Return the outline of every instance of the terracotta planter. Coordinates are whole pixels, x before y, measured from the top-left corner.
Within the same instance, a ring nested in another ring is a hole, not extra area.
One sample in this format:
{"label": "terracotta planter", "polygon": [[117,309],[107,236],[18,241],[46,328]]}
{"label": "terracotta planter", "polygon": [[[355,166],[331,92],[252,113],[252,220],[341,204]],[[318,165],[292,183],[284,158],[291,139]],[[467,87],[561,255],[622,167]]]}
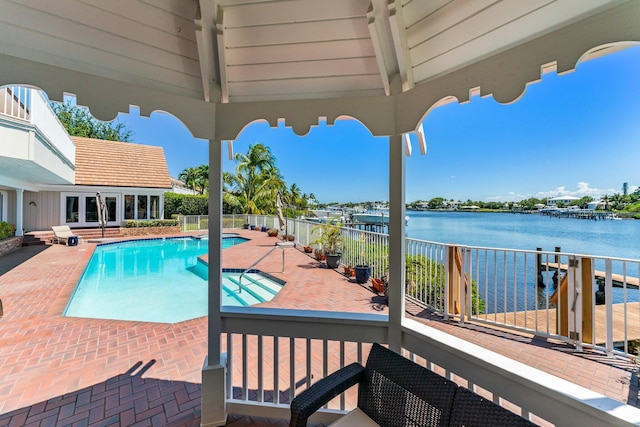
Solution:
{"label": "terracotta planter", "polygon": [[384,283],[382,279],[376,278],[372,278],[371,280],[373,288],[378,292],[384,292]]}
{"label": "terracotta planter", "polygon": [[309,246],[304,246],[304,248],[303,248],[305,253],[311,253],[313,252],[313,248]]}

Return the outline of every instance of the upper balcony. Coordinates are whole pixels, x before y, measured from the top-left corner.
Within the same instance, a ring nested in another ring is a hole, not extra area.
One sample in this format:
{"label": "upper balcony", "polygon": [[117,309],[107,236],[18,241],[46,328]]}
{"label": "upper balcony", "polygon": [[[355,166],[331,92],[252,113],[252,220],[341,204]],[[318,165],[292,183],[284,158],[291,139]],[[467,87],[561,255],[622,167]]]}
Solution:
{"label": "upper balcony", "polygon": [[51,109],[47,100],[40,90],[14,86],[0,89],[0,181],[3,186],[28,189],[35,189],[42,184],[73,184],[75,175],[75,146],[67,133]]}

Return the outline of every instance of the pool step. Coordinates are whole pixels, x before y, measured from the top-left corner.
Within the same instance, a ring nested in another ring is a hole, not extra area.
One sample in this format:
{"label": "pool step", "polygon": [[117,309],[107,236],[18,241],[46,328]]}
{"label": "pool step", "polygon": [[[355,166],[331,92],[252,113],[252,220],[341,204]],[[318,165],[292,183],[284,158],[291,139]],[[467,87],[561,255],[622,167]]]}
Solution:
{"label": "pool step", "polygon": [[240,288],[240,277],[241,273],[225,273],[226,286],[230,291],[234,292],[236,296],[246,301],[256,300],[249,305],[270,300],[278,293],[282,286],[279,284],[258,273],[245,273],[242,279],[242,285]]}
{"label": "pool step", "polygon": [[[255,272],[245,273],[242,278],[242,289],[240,289],[239,281],[241,272],[229,272],[225,271],[223,274],[223,292],[243,305],[248,306],[271,300],[278,292],[282,288],[282,284],[278,283],[259,273]],[[208,272],[206,263],[200,261],[195,265],[188,268],[188,270],[199,277],[204,280],[208,280]]]}

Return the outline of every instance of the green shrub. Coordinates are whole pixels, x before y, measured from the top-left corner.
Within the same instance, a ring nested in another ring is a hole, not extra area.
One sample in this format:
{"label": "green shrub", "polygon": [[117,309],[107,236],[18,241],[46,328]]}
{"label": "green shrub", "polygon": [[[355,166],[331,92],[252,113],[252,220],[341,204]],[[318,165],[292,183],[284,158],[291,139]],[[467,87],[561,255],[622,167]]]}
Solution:
{"label": "green shrub", "polygon": [[153,220],[125,220],[124,228],[129,228],[154,227],[163,227],[178,226],[178,219],[155,219]]}
{"label": "green shrub", "polygon": [[5,222],[1,221],[3,222],[0,222],[0,240],[6,239],[13,236],[15,231],[15,226],[12,224]]}
{"label": "green shrub", "polygon": [[208,215],[208,196],[202,195],[191,195],[172,193],[164,193],[164,204],[165,218],[171,218],[175,215]]}

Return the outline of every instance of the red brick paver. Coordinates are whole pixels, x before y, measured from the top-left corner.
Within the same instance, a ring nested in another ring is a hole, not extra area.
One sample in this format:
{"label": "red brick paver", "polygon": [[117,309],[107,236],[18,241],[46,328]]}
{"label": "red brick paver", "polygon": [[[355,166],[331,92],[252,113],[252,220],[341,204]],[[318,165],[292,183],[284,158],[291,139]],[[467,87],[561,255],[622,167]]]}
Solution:
{"label": "red brick paver", "polygon": [[[63,317],[62,313],[96,245],[87,243],[72,247],[56,245],[39,248],[25,248],[17,252],[32,251],[34,255],[13,268],[7,267],[12,258],[20,258],[19,252],[0,258],[0,294],[4,308],[4,316],[0,321],[0,426],[37,422],[41,425],[91,425],[95,423],[128,425],[144,421],[143,425],[162,425],[190,418],[199,418],[201,371],[207,348],[207,318],[203,317],[174,324],[106,320]],[[286,272],[281,274],[281,253],[275,254],[256,267],[288,282],[281,293],[289,297],[277,296],[272,304],[302,292],[306,308],[313,308],[313,300],[324,310],[373,312],[377,295],[364,287],[350,282],[336,271],[318,267],[317,261],[290,247],[286,253]],[[276,240],[261,232],[243,231],[252,242],[227,249],[223,252],[225,267],[245,268],[274,245]],[[105,390],[112,381],[123,382],[117,388]],[[317,295],[318,289],[323,289],[324,296],[310,299],[309,294]],[[247,423],[247,418],[231,418],[233,422]],[[131,367],[146,367],[134,375]],[[72,403],[73,395],[79,400]]]}
{"label": "red brick paver", "polygon": [[[69,318],[60,316],[94,249],[94,244],[82,244],[75,247],[49,246],[44,249],[25,248],[0,259],[0,294],[4,307],[4,317],[0,319],[0,427],[11,425],[114,425],[199,426],[201,369],[206,352],[207,334],[205,317],[173,324]],[[428,324],[626,403],[637,405],[638,387],[635,365],[619,358],[610,359],[596,353],[577,352],[567,345],[529,336],[497,331],[478,326],[445,322],[418,307],[407,304],[408,311]],[[285,272],[281,274],[281,253],[275,252],[256,267],[288,282],[279,294],[264,306],[304,309],[374,313],[387,311],[379,296],[366,287],[351,282],[337,272],[319,267],[318,262],[296,249],[285,249]],[[275,240],[260,232],[241,230],[241,234],[251,238],[252,242],[223,250],[224,267],[245,268],[274,246]],[[286,425],[286,421],[255,417],[239,417],[231,415],[227,425]],[[20,259],[27,251],[33,251],[30,259]],[[12,259],[18,259],[17,266],[11,269]]]}

